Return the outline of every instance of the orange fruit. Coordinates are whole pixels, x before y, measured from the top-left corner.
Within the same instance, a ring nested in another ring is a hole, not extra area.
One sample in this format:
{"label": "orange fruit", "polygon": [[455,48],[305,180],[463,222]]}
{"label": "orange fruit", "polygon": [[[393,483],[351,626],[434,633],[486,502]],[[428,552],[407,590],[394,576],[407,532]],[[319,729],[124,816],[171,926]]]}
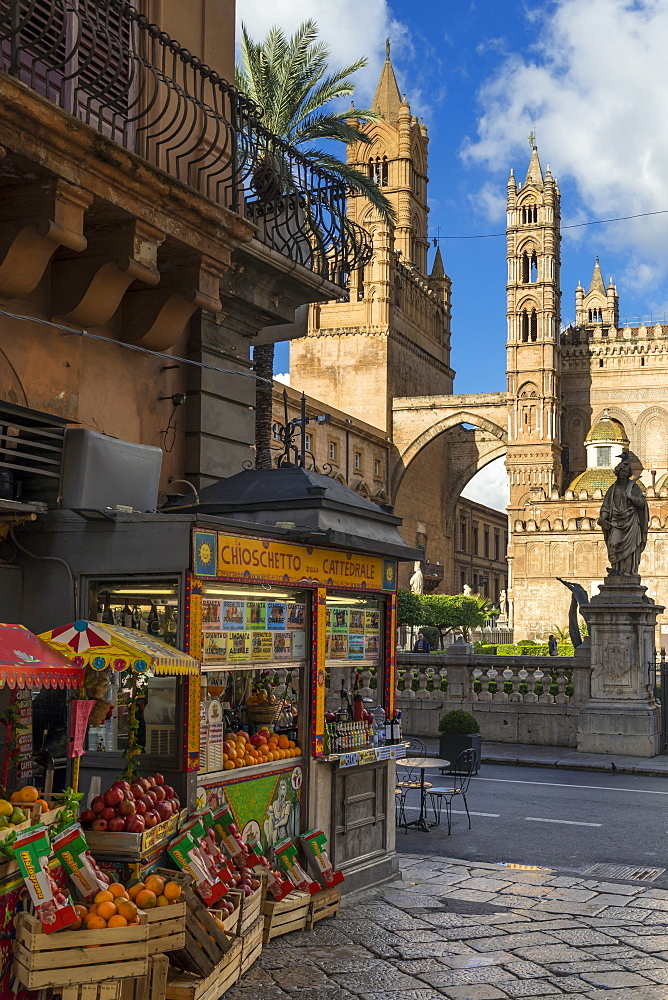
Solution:
{"label": "orange fruit", "polygon": [[251,766],[255,763],[255,759],[249,754],[247,754],[244,758],[244,764],[247,766]]}
{"label": "orange fruit", "polygon": [[134,900],[139,892],[145,889],[145,884],[141,880],[133,885],[129,889],[129,895],[132,900]]}
{"label": "orange fruit", "polygon": [[40,797],[38,790],[33,785],[27,785],[17,791],[17,801],[27,803],[35,803]]}
{"label": "orange fruit", "polygon": [[235,768],[240,768],[244,766],[244,760],[241,758],[237,758],[235,762]]}
{"label": "orange fruit", "polygon": [[34,804],[40,806],[42,814],[51,808],[47,802],[43,799],[37,799]]}
{"label": "orange fruit", "polygon": [[98,915],[89,915],[84,922],[87,930],[103,929],[107,927],[107,921]]}
{"label": "orange fruit", "polygon": [[302,754],[302,752],[301,748],[297,746],[296,748],[295,746],[295,751],[296,751],[295,755],[298,756]]}
{"label": "orange fruit", "polygon": [[98,905],[105,902],[113,902],[114,897],[112,893],[108,890],[102,890],[95,895],[94,899],[94,903]]}
{"label": "orange fruit", "polygon": [[108,886],[108,890],[112,895],[114,899],[122,897],[124,898],[128,898],[128,892],[122,884],[117,882],[113,882]]}
{"label": "orange fruit", "polygon": [[150,909],[156,907],[157,898],[154,892],[146,888],[139,892],[135,898],[136,905],[141,909]]}
{"label": "orange fruit", "polygon": [[179,899],[182,893],[182,889],[178,882],[173,881],[169,881],[165,884],[164,891],[164,896],[170,901],[174,901]]}
{"label": "orange fruit", "polygon": [[131,901],[122,898],[118,900],[117,906],[118,914],[124,917],[128,923],[130,923],[137,918],[138,912],[136,904]]}
{"label": "orange fruit", "polygon": [[152,892],[157,896],[161,894],[164,888],[165,883],[165,879],[158,875],[150,874],[145,880],[145,885],[146,889]]}
{"label": "orange fruit", "polygon": [[127,922],[126,918],[121,915],[117,914],[109,918],[107,926],[111,928],[114,927],[123,927],[127,926]]}
{"label": "orange fruit", "polygon": [[112,902],[103,902],[98,904],[97,909],[97,915],[104,920],[108,921],[117,914],[117,906]]}
{"label": "orange fruit", "polygon": [[88,916],[89,912],[87,907],[83,904],[75,904],[74,907],[75,911],[79,917],[83,920]]}
{"label": "orange fruit", "polygon": [[288,743],[289,748],[291,749],[295,748],[296,744],[295,741],[291,740],[289,740]]}
{"label": "orange fruit", "polygon": [[161,907],[170,905],[170,900],[163,894],[157,896],[157,899],[156,903],[157,907]]}
{"label": "orange fruit", "polygon": [[279,737],[278,742],[279,749],[284,749],[282,750],[288,749],[289,745],[289,739],[283,735]]}
{"label": "orange fruit", "polygon": [[234,761],[235,760],[237,755],[236,748],[237,747],[230,746],[230,748],[228,751],[227,756],[228,760]]}
{"label": "orange fruit", "polygon": [[133,919],[128,921],[128,926],[137,925],[141,924],[140,923],[140,919],[138,915],[137,917]]}
{"label": "orange fruit", "polygon": [[223,770],[231,770],[235,768],[235,764],[233,760],[228,760],[224,762]]}

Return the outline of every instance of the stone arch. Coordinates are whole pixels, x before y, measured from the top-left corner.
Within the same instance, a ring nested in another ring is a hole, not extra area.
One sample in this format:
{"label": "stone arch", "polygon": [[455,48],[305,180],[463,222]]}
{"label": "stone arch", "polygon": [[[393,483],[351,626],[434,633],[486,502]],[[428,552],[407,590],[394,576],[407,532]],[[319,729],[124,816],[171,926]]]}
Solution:
{"label": "stone arch", "polygon": [[569,470],[573,473],[583,471],[586,467],[586,454],[584,442],[591,425],[590,412],[582,408],[573,408],[566,413],[563,423],[562,434],[562,440],[569,451]]}
{"label": "stone arch", "polygon": [[668,466],[668,414],[663,407],[653,406],[643,412],[637,422],[635,438],[639,456],[646,469],[665,470]]}

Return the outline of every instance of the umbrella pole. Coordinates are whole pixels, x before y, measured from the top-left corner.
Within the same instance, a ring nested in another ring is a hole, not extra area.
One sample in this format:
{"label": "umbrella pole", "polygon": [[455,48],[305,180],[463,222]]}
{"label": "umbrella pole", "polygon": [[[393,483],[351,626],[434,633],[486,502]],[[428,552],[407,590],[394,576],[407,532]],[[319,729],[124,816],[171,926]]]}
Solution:
{"label": "umbrella pole", "polygon": [[79,779],[80,775],[80,757],[76,756],[73,760],[72,769],[72,788],[75,793],[78,792]]}

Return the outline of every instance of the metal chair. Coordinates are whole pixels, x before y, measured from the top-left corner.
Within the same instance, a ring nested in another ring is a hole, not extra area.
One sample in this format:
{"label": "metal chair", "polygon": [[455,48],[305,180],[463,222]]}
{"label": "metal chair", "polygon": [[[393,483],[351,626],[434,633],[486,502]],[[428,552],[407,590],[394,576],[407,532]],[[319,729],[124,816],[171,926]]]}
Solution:
{"label": "metal chair", "polygon": [[453,786],[449,788],[430,788],[429,794],[436,824],[440,825],[442,807],[445,802],[448,830],[450,836],[451,830],[452,802],[457,796],[461,796],[464,803],[469,823],[469,830],[471,826],[471,820],[466,797],[472,775],[476,766],[476,754],[474,749],[466,749],[459,754],[453,771],[454,781]]}
{"label": "metal chair", "polygon": [[[396,813],[396,825],[404,825],[408,833],[405,814],[407,794],[412,790],[421,791],[421,773],[420,768],[408,766],[399,759],[397,763],[397,768],[402,768],[405,773],[396,783],[395,791]],[[427,750],[426,745],[423,741],[416,738],[409,738],[406,757],[422,761],[427,757]],[[425,788],[430,788],[432,784],[425,782]]]}

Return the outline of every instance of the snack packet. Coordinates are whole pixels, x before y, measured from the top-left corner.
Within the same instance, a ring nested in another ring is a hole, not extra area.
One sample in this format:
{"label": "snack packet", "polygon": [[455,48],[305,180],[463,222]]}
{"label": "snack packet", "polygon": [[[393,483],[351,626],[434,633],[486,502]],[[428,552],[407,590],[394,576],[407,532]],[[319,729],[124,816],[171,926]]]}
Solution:
{"label": "snack packet", "polygon": [[168,852],[179,868],[191,875],[195,883],[195,888],[198,894],[205,903],[210,906],[227,893],[227,887],[219,878],[211,875],[202,856],[195,839],[190,831],[180,832],[178,837],[174,839],[168,848]]}
{"label": "snack packet", "polygon": [[298,862],[298,852],[296,847],[289,837],[273,846],[273,851],[279,864],[284,870],[295,888],[313,895],[320,890],[320,885],[311,879]]}
{"label": "snack packet", "polygon": [[300,839],[306,855],[308,863],[315,875],[327,889],[333,887],[344,881],[344,875],[340,872],[335,872],[326,851],[327,838],[323,830],[311,830],[302,835]]}
{"label": "snack packet", "polygon": [[53,850],[64,869],[77,890],[78,894],[85,900],[90,900],[100,891],[106,889],[109,883],[109,877],[102,873],[90,852],[82,828],[77,822],[66,828],[54,837],[52,841]]}
{"label": "snack packet", "polygon": [[39,824],[29,828],[17,835],[13,845],[16,860],[45,933],[52,933],[70,926],[78,920],[78,916],[69,897],[58,886],[49,869],[49,858],[52,851],[47,828]]}

